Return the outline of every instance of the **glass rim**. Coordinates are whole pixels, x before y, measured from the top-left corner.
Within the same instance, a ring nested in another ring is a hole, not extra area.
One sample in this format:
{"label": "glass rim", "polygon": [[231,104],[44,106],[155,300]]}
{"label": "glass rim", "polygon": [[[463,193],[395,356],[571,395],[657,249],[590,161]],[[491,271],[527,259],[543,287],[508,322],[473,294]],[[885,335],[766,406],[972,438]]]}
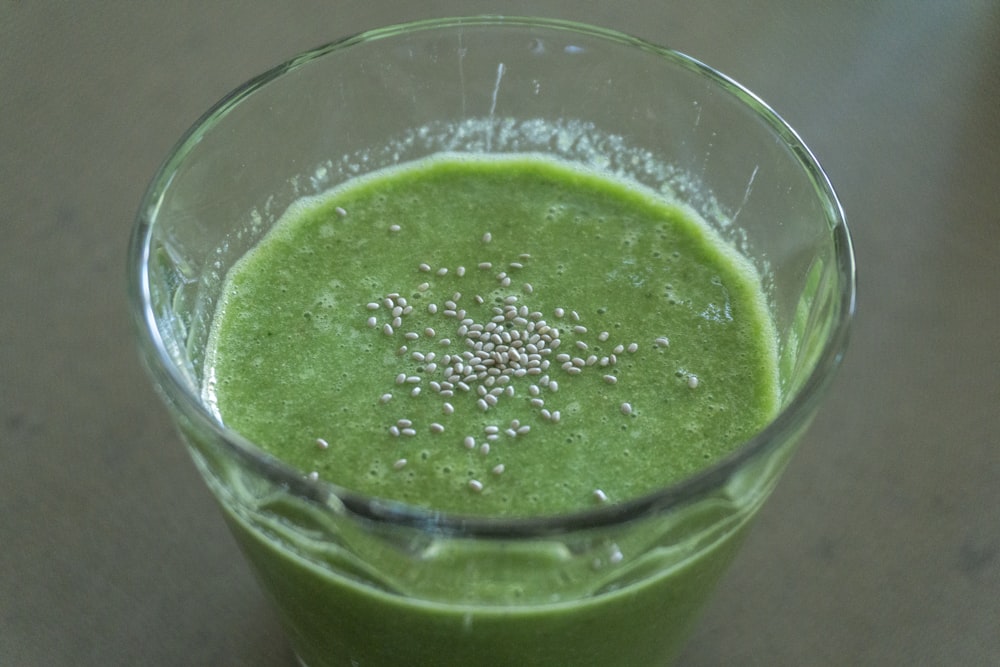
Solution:
{"label": "glass rim", "polygon": [[[296,496],[333,508],[338,504],[354,515],[374,521],[469,537],[526,538],[561,534],[625,523],[682,506],[723,486],[745,462],[794,436],[812,415],[844,355],[855,311],[856,273],[854,253],[842,206],[824,170],[796,132],[767,104],[738,82],[684,53],[610,29],[560,19],[485,15],[420,20],[359,32],[302,53],[241,84],[215,104],[194,123],[168,153],[143,196],[133,226],[126,265],[129,307],[142,356],[153,379],[185,415],[211,430],[241,462],[283,486]],[[457,27],[537,28],[567,31],[643,49],[700,75],[741,101],[792,153],[811,180],[816,197],[821,200],[834,245],[837,272],[840,277],[836,319],[808,377],[767,425],[715,463],[681,480],[638,497],[612,504],[570,512],[531,516],[499,517],[448,513],[359,493],[325,480],[308,480],[301,471],[279,460],[245,437],[221,423],[192,391],[172,359],[160,334],[150,296],[149,262],[157,209],[176,169],[205,130],[213,126],[229,109],[272,81],[316,59],[361,44],[405,34]]]}

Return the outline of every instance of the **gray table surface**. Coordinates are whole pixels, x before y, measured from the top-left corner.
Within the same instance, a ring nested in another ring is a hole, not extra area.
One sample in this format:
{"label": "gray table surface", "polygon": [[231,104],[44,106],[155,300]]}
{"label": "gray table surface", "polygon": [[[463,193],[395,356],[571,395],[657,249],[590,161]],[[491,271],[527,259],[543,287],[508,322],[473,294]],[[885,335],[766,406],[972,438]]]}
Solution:
{"label": "gray table surface", "polygon": [[0,642],[0,665],[246,665],[272,667],[294,665],[284,638],[139,366],[125,309],[123,259],[134,213],[145,186],[176,139],[216,99],[251,76],[307,48],[377,25],[422,17],[492,12],[554,16],[606,25],[685,51],[740,80],[774,106],[812,146],[842,197],[854,235],[860,270],[860,311],[848,356],[826,404],[683,655],[683,665],[1000,665],[1000,235],[1000,3],[963,1],[677,3],[665,1],[389,2],[76,3],[0,0]]}

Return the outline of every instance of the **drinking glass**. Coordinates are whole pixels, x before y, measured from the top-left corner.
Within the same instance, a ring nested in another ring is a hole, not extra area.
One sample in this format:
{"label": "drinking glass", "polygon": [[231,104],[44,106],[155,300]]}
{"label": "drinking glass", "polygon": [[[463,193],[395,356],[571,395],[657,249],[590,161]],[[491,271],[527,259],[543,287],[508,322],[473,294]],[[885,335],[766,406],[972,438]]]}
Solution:
{"label": "drinking glass", "polygon": [[[128,259],[129,296],[142,356],[194,459],[266,593],[274,602],[300,663],[309,666],[660,666],[670,662],[810,421],[844,351],[856,293],[853,253],[841,206],[820,166],[794,131],[753,93],[690,57],[609,30],[548,19],[473,17],[419,22],[366,32],[305,53],[244,84],[208,111],[178,143],[153,180],[139,208]],[[227,270],[262,238],[290,204],[367,173],[441,152],[489,154],[540,153],[629,180],[691,207],[757,267],[778,338],[781,408],[774,420],[725,458],[682,481],[632,500],[568,514],[530,518],[473,518],[430,511],[356,493],[293,469],[224,425],[204,396],[206,343]]]}

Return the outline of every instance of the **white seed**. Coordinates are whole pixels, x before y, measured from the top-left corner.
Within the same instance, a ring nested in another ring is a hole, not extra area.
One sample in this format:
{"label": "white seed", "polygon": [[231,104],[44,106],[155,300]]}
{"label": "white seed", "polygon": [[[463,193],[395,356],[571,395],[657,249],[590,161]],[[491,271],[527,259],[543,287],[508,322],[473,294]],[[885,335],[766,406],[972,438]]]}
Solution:
{"label": "white seed", "polygon": [[609,332],[605,331],[601,331],[598,336],[598,340],[601,342],[604,342],[608,340],[609,336]]}
{"label": "white seed", "polygon": [[638,349],[638,344],[634,342],[629,344],[627,348],[626,348],[629,353],[635,353]]}
{"label": "white seed", "polygon": [[517,428],[517,432],[519,435],[523,435],[531,431],[531,426],[527,424],[525,424],[518,427]]}
{"label": "white seed", "polygon": [[482,262],[478,264],[478,268],[482,270],[488,270],[492,268],[492,263],[490,262]]}
{"label": "white seed", "polygon": [[606,494],[603,490],[599,489],[595,489],[593,492],[593,496],[597,501],[602,503],[607,502],[608,498]]}
{"label": "white seed", "polygon": [[409,341],[413,341],[419,339],[419,335],[415,332],[406,332],[408,333],[404,334],[404,338]]}
{"label": "white seed", "polygon": [[561,318],[564,316],[565,312],[563,308],[559,307],[557,307],[554,312],[556,318]]}
{"label": "white seed", "polygon": [[505,471],[505,467],[504,464],[499,464],[495,466],[494,466],[491,471],[494,475],[500,475]]}
{"label": "white seed", "polygon": [[633,414],[633,409],[630,403],[624,401],[620,407],[622,414],[627,416]]}
{"label": "white seed", "polygon": [[429,264],[425,263],[421,263],[418,267],[419,270],[423,272],[429,272],[431,271],[431,267]]}
{"label": "white seed", "polygon": [[397,425],[401,428],[407,427],[411,427],[413,423],[411,420],[407,419],[403,418],[405,419],[400,419],[397,421]]}
{"label": "white seed", "polygon": [[487,456],[492,448],[488,442],[482,444],[479,449],[481,456]]}
{"label": "white seed", "polygon": [[401,230],[401,226],[397,224],[393,224],[389,226],[389,231],[395,233],[399,232]]}
{"label": "white seed", "polygon": [[586,342],[578,340],[579,341],[575,341],[576,347],[582,350],[587,350],[589,347]]}
{"label": "white seed", "polygon": [[522,288],[524,292],[528,294],[532,294],[533,292],[533,286],[529,283],[525,283]]}
{"label": "white seed", "polygon": [[418,385],[418,387],[414,387],[410,392],[411,396],[415,397],[417,396],[421,393],[421,389]]}
{"label": "white seed", "polygon": [[438,309],[438,308],[437,304],[433,303],[429,303],[427,307],[428,312],[433,315],[437,313]]}
{"label": "white seed", "polygon": [[385,324],[383,327],[383,333],[388,336],[392,336],[394,332],[393,327],[389,324]]}
{"label": "white seed", "polygon": [[697,376],[693,375],[689,375],[687,379],[687,383],[688,387],[692,389],[697,388],[699,384],[699,380]]}
{"label": "white seed", "polygon": [[473,449],[475,446],[475,439],[471,436],[465,436],[463,443],[466,449]]}
{"label": "white seed", "polygon": [[491,232],[487,231],[488,232],[485,232],[482,238],[483,243],[490,243],[492,240],[492,236]]}
{"label": "white seed", "polygon": [[406,436],[411,437],[416,435],[416,433],[415,429],[411,428],[404,428],[399,432],[404,436]]}
{"label": "white seed", "polygon": [[417,375],[410,375],[405,378],[405,382],[413,384],[419,384],[421,381],[421,377]]}
{"label": "white seed", "polygon": [[454,408],[452,404],[446,401],[443,405],[442,410],[445,415],[450,415],[454,413]]}
{"label": "white seed", "polygon": [[395,381],[396,384],[399,385],[403,384],[406,380],[406,376],[407,377],[405,373],[401,373],[396,376]]}
{"label": "white seed", "polygon": [[399,470],[406,466],[408,459],[402,458],[396,461],[393,465],[393,469]]}
{"label": "white seed", "polygon": [[425,360],[425,355],[422,353],[418,351],[414,351],[411,356],[415,361],[422,362]]}
{"label": "white seed", "polygon": [[556,423],[560,422],[561,418],[561,412],[558,410],[556,410],[551,412],[551,421]]}
{"label": "white seed", "polygon": [[612,385],[617,383],[618,380],[616,376],[608,374],[607,374],[603,376],[603,380],[607,383]]}
{"label": "white seed", "polygon": [[426,291],[429,289],[430,285],[429,283],[425,282],[418,285],[418,290],[422,292]]}
{"label": "white seed", "polygon": [[389,402],[392,398],[394,396],[390,393],[383,393],[380,398],[380,402],[384,404]]}
{"label": "white seed", "polygon": [[580,316],[577,311],[571,311],[571,316],[574,321],[578,321],[580,320]]}
{"label": "white seed", "polygon": [[335,207],[335,212],[336,212],[338,216],[343,217],[347,216],[347,211],[342,207],[339,206]]}
{"label": "white seed", "polygon": [[436,274],[439,276],[443,276],[447,274],[448,272],[448,268],[446,267],[442,267],[437,270]]}
{"label": "white seed", "polygon": [[664,337],[659,337],[654,340],[654,344],[660,347],[666,347],[670,344],[668,338]]}
{"label": "white seed", "polygon": [[548,385],[548,389],[553,392],[558,392],[559,388],[559,386],[558,381],[554,380],[550,380]]}
{"label": "white seed", "polygon": [[435,422],[430,424],[429,428],[432,433],[437,434],[444,432],[445,429],[443,425]]}
{"label": "white seed", "polygon": [[327,449],[329,446],[329,444],[325,439],[321,438],[317,438],[316,441],[317,446],[321,449]]}
{"label": "white seed", "polygon": [[375,328],[377,325],[377,321],[376,317],[373,316],[368,318],[366,323],[369,328]]}
{"label": "white seed", "polygon": [[456,269],[456,274],[459,278],[464,276],[466,271],[465,267],[460,265]]}
{"label": "white seed", "polygon": [[366,308],[369,310],[377,310],[380,308],[380,304],[376,302],[370,302],[366,304]]}
{"label": "white seed", "polygon": [[480,410],[484,412],[488,410],[489,406],[485,400],[481,398],[477,400],[477,406]]}
{"label": "white seed", "polygon": [[470,480],[468,484],[470,489],[475,492],[481,492],[483,489],[483,484],[479,481],[474,479]]}
{"label": "white seed", "polygon": [[587,333],[587,331],[588,331],[586,327],[581,325],[577,325],[573,327],[573,329],[574,333],[581,334]]}
{"label": "white seed", "polygon": [[319,476],[318,472],[314,471],[313,471],[307,474],[307,476],[310,481],[316,481],[318,480]]}
{"label": "white seed", "polygon": [[389,427],[388,431],[392,436],[397,437],[400,435],[400,429],[397,425],[393,425]]}

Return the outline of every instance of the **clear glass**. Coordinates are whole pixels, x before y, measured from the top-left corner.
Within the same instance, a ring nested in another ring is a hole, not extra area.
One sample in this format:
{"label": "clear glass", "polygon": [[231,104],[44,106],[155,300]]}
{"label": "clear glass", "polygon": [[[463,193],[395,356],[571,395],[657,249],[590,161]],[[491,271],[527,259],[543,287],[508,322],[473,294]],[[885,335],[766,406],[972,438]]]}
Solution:
{"label": "clear glass", "polygon": [[[796,134],[760,100],[731,80],[684,55],[606,30],[551,20],[483,17],[430,21],[372,31],[307,53],[245,84],[207,113],[179,143],[152,182],[138,213],[128,264],[131,305],[144,359],[194,458],[281,617],[300,661],[311,667],[338,665],[545,665],[651,666],[668,664],[806,427],[843,352],[854,307],[854,258],[841,207],[824,173]],[[759,268],[780,340],[782,410],[769,426],[724,460],[681,483],[632,501],[569,515],[514,520],[454,517],[365,497],[321,481],[311,481],[222,425],[201,400],[204,350],[217,298],[228,268],[259,240],[293,200],[324,191],[356,175],[443,151],[540,152],[619,174],[689,204]]]}

